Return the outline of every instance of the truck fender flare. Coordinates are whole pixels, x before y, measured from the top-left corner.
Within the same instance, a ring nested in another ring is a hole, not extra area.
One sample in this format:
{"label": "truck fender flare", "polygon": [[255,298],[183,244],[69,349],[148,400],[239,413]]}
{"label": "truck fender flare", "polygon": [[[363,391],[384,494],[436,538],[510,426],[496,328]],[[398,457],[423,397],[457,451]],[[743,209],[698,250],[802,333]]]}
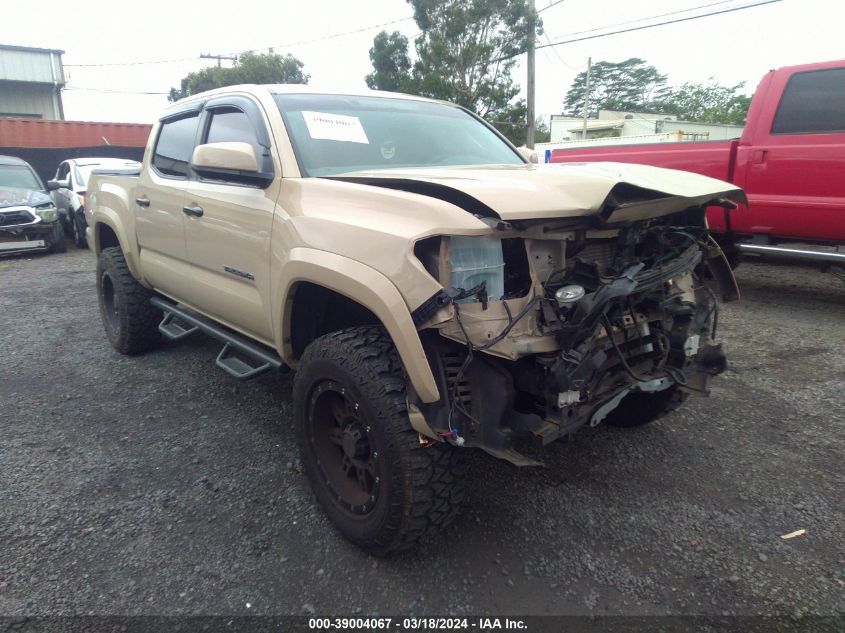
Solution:
{"label": "truck fender flare", "polygon": [[116,236],[130,272],[133,277],[144,283],[137,257],[137,249],[130,248],[132,243],[126,233],[126,230],[118,214],[110,208],[98,207],[92,218],[92,223],[87,232],[87,237],[95,255],[99,257],[102,247],[98,225],[106,225]]}
{"label": "truck fender flare", "polygon": [[282,314],[282,331],[279,339],[283,348],[278,350],[286,361],[293,361],[293,353],[290,344],[290,320],[294,298],[293,287],[298,282],[308,282],[317,284],[345,296],[367,308],[380,320],[394,343],[414,391],[423,402],[432,403],[440,399],[439,390],[408,307],[395,285],[384,275],[371,267],[343,256],[307,248],[298,247],[291,250],[281,270],[281,285],[276,314]]}

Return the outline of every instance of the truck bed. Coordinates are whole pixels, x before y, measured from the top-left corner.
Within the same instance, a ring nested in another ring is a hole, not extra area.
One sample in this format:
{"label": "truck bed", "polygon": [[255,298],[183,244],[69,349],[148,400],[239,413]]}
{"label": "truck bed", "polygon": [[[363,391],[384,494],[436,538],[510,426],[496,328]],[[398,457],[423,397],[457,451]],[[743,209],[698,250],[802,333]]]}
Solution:
{"label": "truck bed", "polygon": [[611,161],[612,162],[635,163],[693,172],[726,181],[732,181],[733,161],[738,140],[728,141],[715,141],[643,144],[553,150],[550,163]]}

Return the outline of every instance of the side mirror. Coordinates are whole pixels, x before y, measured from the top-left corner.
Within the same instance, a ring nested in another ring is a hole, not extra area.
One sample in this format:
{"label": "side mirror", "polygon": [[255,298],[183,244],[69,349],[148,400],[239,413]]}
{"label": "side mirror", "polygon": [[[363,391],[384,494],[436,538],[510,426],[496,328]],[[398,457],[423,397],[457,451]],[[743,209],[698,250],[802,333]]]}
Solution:
{"label": "side mirror", "polygon": [[206,144],[197,146],[192,154],[191,164],[197,172],[206,169],[222,169],[245,172],[258,172],[258,162],[254,149],[250,144],[242,142],[220,142]]}
{"label": "side mirror", "polygon": [[54,191],[60,189],[69,189],[69,181],[49,180],[46,184],[47,191]]}
{"label": "side mirror", "polygon": [[242,142],[220,142],[200,145],[195,148],[191,160],[191,167],[201,176],[210,179],[254,185],[264,187],[269,185],[273,179],[273,174],[260,171],[258,160],[254,147],[248,143]]}
{"label": "side mirror", "polygon": [[521,156],[528,162],[534,164],[538,164],[538,157],[535,151],[524,146],[517,147],[517,149]]}

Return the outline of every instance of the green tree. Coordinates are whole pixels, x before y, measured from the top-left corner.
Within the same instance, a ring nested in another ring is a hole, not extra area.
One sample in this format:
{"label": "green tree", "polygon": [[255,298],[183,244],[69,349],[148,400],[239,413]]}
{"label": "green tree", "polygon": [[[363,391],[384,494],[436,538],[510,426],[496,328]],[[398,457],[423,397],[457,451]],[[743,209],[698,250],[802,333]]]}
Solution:
{"label": "green tree", "polygon": [[374,71],[365,78],[372,89],[396,90],[455,102],[479,114],[495,125],[507,136],[520,144],[524,142],[526,126],[524,102],[516,99],[520,89],[511,76],[518,55],[526,50],[528,35],[533,28],[538,35],[542,33],[541,23],[524,0],[407,0],[413,9],[415,21],[422,32],[415,40],[416,60],[411,64],[407,38],[396,32],[389,34],[383,32],[376,36],[370,54]]}
{"label": "green tree", "polygon": [[412,66],[408,51],[409,43],[407,37],[396,31],[390,34],[383,30],[374,39],[373,46],[370,50],[369,55],[374,71],[365,77],[366,85],[372,89],[399,92],[406,92],[413,91],[412,83],[410,74]]}
{"label": "green tree", "polygon": [[[602,61],[592,65],[590,82],[589,115],[596,115],[599,109],[622,110],[651,110],[660,105],[669,92],[666,76],[640,58],[630,58],[618,63]],[[564,99],[564,112],[571,116],[583,116],[587,72],[583,71],[577,75]]]}
{"label": "green tree", "polygon": [[706,84],[686,83],[670,92],[662,104],[661,112],[674,115],[681,120],[711,123],[734,124],[744,124],[752,96],[740,94],[746,83],[743,82],[730,86],[722,86],[711,77]]}
{"label": "green tree", "polygon": [[550,142],[550,126],[543,116],[538,116],[535,120],[535,142],[540,143]]}
{"label": "green tree", "polygon": [[215,88],[232,85],[252,83],[258,84],[275,83],[289,83],[306,84],[311,76],[303,72],[304,63],[291,54],[285,55],[249,52],[240,55],[232,67],[209,67],[189,74],[181,80],[180,88],[171,88],[167,99],[172,102],[187,96]]}

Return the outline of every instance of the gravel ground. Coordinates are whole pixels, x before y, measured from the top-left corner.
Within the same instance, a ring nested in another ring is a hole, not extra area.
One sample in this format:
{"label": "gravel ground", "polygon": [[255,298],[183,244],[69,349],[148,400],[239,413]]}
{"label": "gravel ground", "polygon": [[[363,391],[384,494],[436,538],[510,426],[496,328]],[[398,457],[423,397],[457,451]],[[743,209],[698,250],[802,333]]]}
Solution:
{"label": "gravel ground", "polygon": [[[0,614],[432,614],[832,614],[845,610],[845,507],[843,467],[845,460],[845,284],[833,276],[794,266],[746,263],[738,271],[744,301],[723,307],[719,326],[730,356],[730,369],[713,383],[712,397],[691,399],[683,410],[637,431],[597,427],[549,449],[546,469],[520,470],[482,455],[474,456],[472,493],[463,516],[438,542],[392,561],[370,559],[337,535],[315,505],[299,465],[291,424],[291,379],[266,376],[241,385],[213,367],[218,345],[202,336],[134,359],[120,356],[107,345],[97,313],[93,254],[71,248],[67,254],[0,260]],[[788,541],[780,536],[800,528],[807,534]]]}

